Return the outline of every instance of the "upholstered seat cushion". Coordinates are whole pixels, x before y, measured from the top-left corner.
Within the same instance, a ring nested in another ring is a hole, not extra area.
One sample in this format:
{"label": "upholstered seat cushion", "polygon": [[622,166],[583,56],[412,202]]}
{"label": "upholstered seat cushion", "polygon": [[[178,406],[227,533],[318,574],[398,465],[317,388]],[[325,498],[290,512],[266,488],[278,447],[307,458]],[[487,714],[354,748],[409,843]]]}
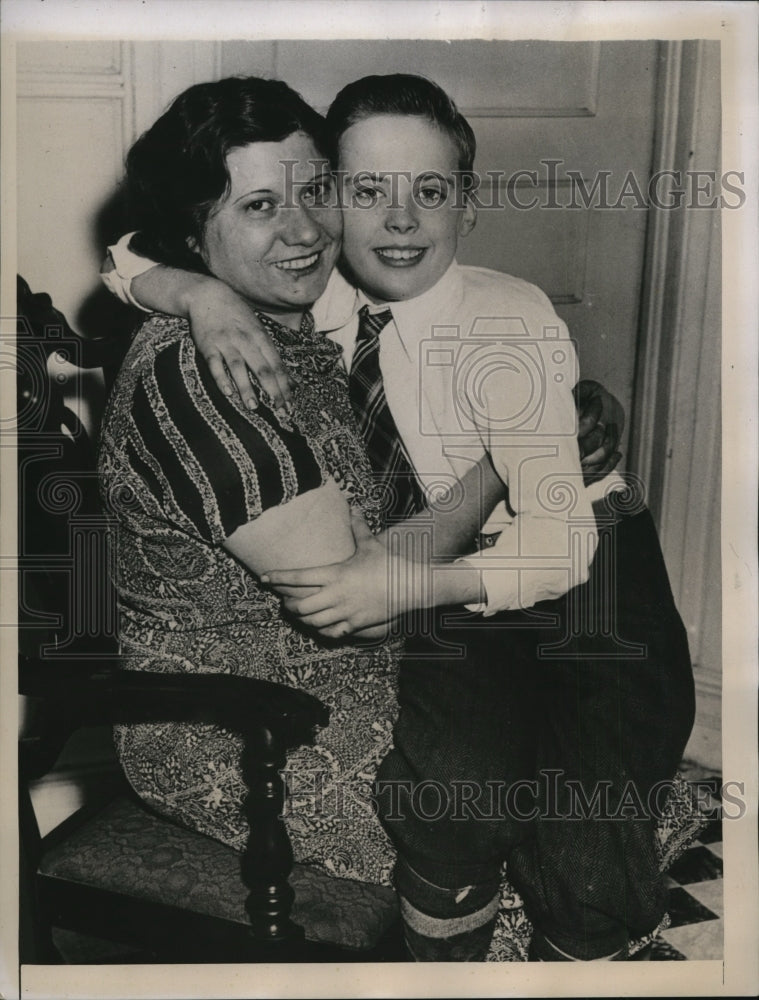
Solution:
{"label": "upholstered seat cushion", "polygon": [[[116,892],[134,898],[158,902],[247,925],[248,921],[244,907],[247,891],[240,876],[240,855],[232,849],[212,839],[177,826],[150,813],[137,802],[125,797],[116,799],[62,843],[45,853],[39,871],[45,875]],[[291,918],[304,927],[307,939],[355,949],[372,948],[397,916],[397,900],[391,888],[331,877],[314,868],[296,864],[289,881],[296,895]]]}

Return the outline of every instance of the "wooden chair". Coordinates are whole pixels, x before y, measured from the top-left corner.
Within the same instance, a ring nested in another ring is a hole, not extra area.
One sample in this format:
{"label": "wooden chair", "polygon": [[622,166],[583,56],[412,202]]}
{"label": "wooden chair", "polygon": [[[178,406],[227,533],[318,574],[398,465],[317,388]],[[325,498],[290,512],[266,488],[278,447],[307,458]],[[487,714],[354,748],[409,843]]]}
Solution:
{"label": "wooden chair", "polygon": [[[311,695],[276,684],[232,676],[153,674],[119,669],[114,595],[108,581],[107,523],[98,508],[94,450],[85,429],[65,401],[61,384],[48,374],[47,362],[53,351],[83,370],[105,366],[107,377],[117,366],[124,347],[110,341],[79,338],[44,294],[34,294],[18,279],[17,426],[19,482],[19,690],[27,699],[29,717],[20,742],[21,962],[61,963],[61,940],[78,945],[82,962],[117,961],[202,962],[237,961],[402,961],[396,897],[391,889],[332,878],[310,867],[295,864],[282,815],[285,790],[279,773],[289,748],[312,742],[317,728],[328,724],[328,709]],[[32,805],[29,785],[51,770],[72,733],[83,726],[169,720],[212,722],[242,733],[245,743],[242,766],[249,793],[244,805],[251,831],[244,854],[151,813],[117,772],[100,795],[42,838]]]}

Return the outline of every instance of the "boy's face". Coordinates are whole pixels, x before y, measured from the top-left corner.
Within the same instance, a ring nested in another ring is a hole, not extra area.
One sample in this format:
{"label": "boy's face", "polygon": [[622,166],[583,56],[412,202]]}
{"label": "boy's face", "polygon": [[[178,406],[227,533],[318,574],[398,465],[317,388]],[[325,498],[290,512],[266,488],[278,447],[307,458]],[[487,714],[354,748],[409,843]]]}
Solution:
{"label": "boy's face", "polygon": [[457,149],[451,137],[425,118],[395,115],[378,115],[358,122],[345,131],[339,142],[339,180],[343,210],[343,258],[360,288],[372,299],[379,302],[401,301],[419,296],[437,283],[454,259],[459,237],[469,234],[476,220],[474,205],[462,196]]}

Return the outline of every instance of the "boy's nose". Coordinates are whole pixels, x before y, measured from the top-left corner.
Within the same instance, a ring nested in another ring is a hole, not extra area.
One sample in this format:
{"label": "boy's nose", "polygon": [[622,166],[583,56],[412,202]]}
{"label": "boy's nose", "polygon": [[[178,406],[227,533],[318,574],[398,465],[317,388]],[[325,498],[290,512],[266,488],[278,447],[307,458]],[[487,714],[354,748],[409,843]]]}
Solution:
{"label": "boy's nose", "polygon": [[385,224],[390,232],[401,234],[412,232],[418,228],[418,222],[411,206],[407,203],[388,209]]}

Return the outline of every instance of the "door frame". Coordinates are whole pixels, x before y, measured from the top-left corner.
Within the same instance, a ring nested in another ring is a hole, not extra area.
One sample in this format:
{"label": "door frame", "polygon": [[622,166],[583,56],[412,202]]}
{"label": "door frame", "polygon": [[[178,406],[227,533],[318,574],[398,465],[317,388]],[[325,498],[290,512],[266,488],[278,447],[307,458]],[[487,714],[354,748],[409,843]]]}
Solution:
{"label": "door frame", "polygon": [[[687,755],[707,767],[721,767],[721,593],[720,522],[721,417],[720,392],[714,393],[714,372],[721,372],[721,246],[720,209],[689,208],[687,192],[680,210],[649,208],[638,352],[631,419],[630,465],[645,485],[649,505],[656,521],[676,600],[688,632],[697,690],[697,718]],[[720,94],[714,82],[720,80],[719,41],[660,41],[660,52],[653,171],[712,171],[720,178]]]}

